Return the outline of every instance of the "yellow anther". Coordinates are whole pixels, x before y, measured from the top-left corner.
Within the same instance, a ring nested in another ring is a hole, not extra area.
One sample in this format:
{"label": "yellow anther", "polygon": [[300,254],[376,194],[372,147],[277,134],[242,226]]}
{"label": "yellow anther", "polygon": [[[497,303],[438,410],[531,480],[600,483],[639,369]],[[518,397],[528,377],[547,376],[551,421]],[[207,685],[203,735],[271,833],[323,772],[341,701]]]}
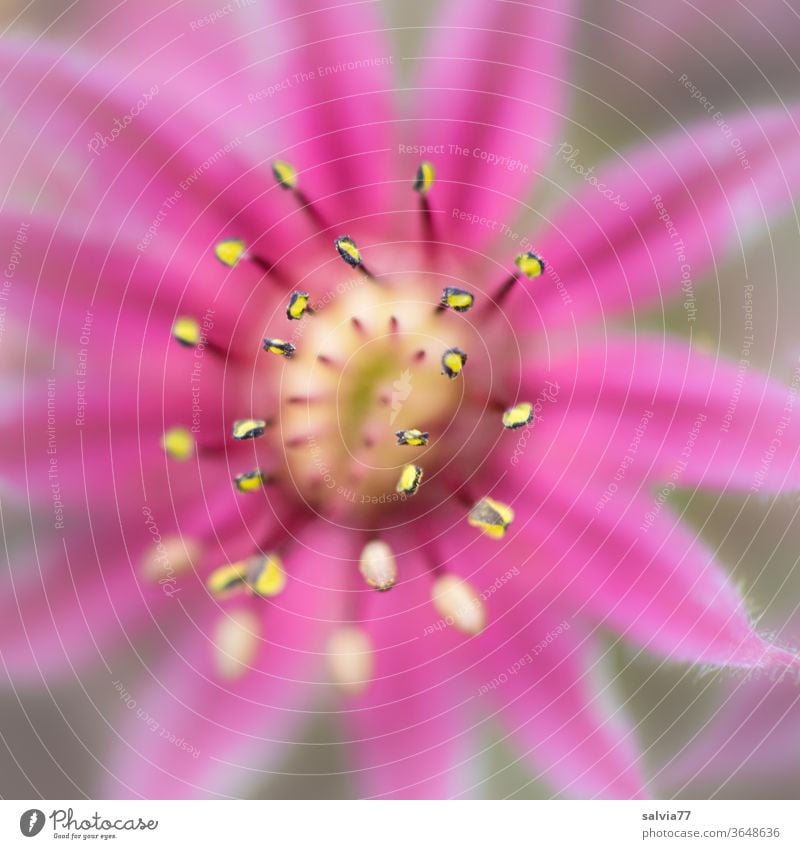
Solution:
{"label": "yellow anther", "polygon": [[429,438],[429,433],[412,428],[412,429],[401,430],[396,432],[397,441],[397,445],[420,446],[427,445]]}
{"label": "yellow anther", "polygon": [[176,319],[172,328],[172,337],[179,343],[187,347],[194,347],[200,342],[201,338],[200,324],[196,319],[184,316]]}
{"label": "yellow anther", "polygon": [[234,480],[238,490],[242,492],[250,492],[255,491],[263,487],[263,485],[269,481],[269,478],[260,468],[237,475]]}
{"label": "yellow anther", "polygon": [[545,266],[544,261],[533,252],[529,251],[516,256],[515,263],[519,270],[527,277],[532,279],[538,277],[543,273]]}
{"label": "yellow anther", "polygon": [[161,441],[162,447],[168,456],[179,461],[186,461],[193,455],[195,448],[195,440],[190,430],[183,427],[175,427],[166,431],[163,435]]}
{"label": "yellow anther", "polygon": [[281,593],[286,585],[286,576],[281,559],[277,554],[271,553],[264,556],[255,556],[249,564],[246,583],[253,594],[263,597],[274,597]]}
{"label": "yellow anther", "polygon": [[396,583],[397,575],[397,567],[394,555],[389,545],[380,540],[372,540],[365,545],[360,556],[360,572],[369,586],[382,592],[390,589]]}
{"label": "yellow anther", "polygon": [[297,171],[290,163],[280,160],[275,160],[272,164],[272,168],[273,174],[276,180],[281,187],[286,190],[295,189],[297,185]]}
{"label": "yellow anther", "polygon": [[214,661],[218,674],[227,679],[238,679],[251,668],[256,656],[260,639],[260,620],[253,611],[245,609],[226,611],[217,623],[213,633]]}
{"label": "yellow anther", "polygon": [[533,405],[529,402],[521,402],[504,411],[502,415],[502,422],[504,427],[510,429],[516,429],[525,426],[530,423],[533,417]]}
{"label": "yellow anther", "polygon": [[225,599],[235,595],[245,590],[245,582],[248,572],[246,562],[237,562],[218,567],[211,572],[206,581],[206,585],[212,595],[219,599]]}
{"label": "yellow anther", "polygon": [[241,239],[230,239],[224,240],[216,244],[214,250],[217,259],[225,265],[229,267],[235,266],[242,258],[246,252],[246,245]]}
{"label": "yellow anther", "polygon": [[453,287],[447,287],[443,290],[440,302],[442,306],[451,308],[458,312],[465,312],[471,309],[474,304],[474,298],[473,294],[465,290]]}
{"label": "yellow anther", "polygon": [[426,194],[433,186],[435,179],[435,170],[433,164],[427,161],[423,161],[419,165],[413,185],[414,190],[421,194]]}
{"label": "yellow anther", "polygon": [[432,590],[432,599],[435,609],[445,622],[465,634],[474,635],[482,631],[486,623],[486,614],[483,602],[471,584],[452,574],[446,574],[435,581]]}
{"label": "yellow anther", "polygon": [[270,353],[288,358],[292,358],[296,352],[296,348],[292,343],[276,338],[264,338],[263,343],[264,350]]}
{"label": "yellow anther", "polygon": [[467,360],[467,354],[457,348],[451,348],[444,352],[441,359],[442,369],[442,373],[452,379],[458,376],[462,370]]}
{"label": "yellow anther", "polygon": [[295,291],[291,296],[286,312],[287,318],[291,320],[297,320],[301,319],[303,315],[310,311],[310,306],[309,304],[310,296],[309,292]]}
{"label": "yellow anther", "polygon": [[499,539],[503,537],[508,527],[514,520],[514,512],[511,507],[488,497],[483,497],[471,510],[468,517],[469,524],[482,530],[485,534],[494,539]]}
{"label": "yellow anther", "polygon": [[356,695],[364,690],[372,677],[374,662],[374,654],[371,642],[366,632],[361,628],[354,626],[342,626],[333,632],[327,644],[327,662],[330,678],[339,688],[350,695]]}
{"label": "yellow anther", "polygon": [[242,440],[251,439],[262,436],[264,434],[267,424],[266,420],[256,419],[243,419],[234,421],[232,432],[233,439]]}
{"label": "yellow anther", "polygon": [[396,488],[396,492],[408,495],[412,495],[416,493],[423,475],[423,471],[421,467],[411,464],[403,466]]}
{"label": "yellow anther", "polygon": [[336,239],[334,243],[341,258],[348,264],[353,267],[359,267],[362,263],[362,259],[361,254],[357,246],[351,237],[344,235]]}

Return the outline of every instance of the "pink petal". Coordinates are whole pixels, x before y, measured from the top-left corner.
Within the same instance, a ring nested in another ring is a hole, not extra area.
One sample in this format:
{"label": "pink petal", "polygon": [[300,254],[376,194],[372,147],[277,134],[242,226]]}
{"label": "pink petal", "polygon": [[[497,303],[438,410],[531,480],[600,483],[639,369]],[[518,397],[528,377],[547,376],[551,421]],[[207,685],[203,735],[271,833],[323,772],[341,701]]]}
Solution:
{"label": "pink petal", "polygon": [[359,788],[359,796],[366,798],[451,798],[469,792],[471,771],[469,760],[472,750],[468,725],[469,699],[458,664],[451,665],[448,654],[459,641],[450,633],[424,634],[424,628],[437,617],[430,602],[431,577],[419,562],[419,554],[403,554],[401,580],[390,592],[368,598],[364,615],[375,652],[375,673],[364,694],[354,699],[347,708],[348,745],[352,749],[353,775]]}
{"label": "pink petal", "polygon": [[479,698],[492,702],[509,734],[515,751],[525,757],[537,777],[544,778],[557,794],[578,798],[646,798],[646,793],[633,734],[626,724],[619,708],[612,710],[608,685],[601,685],[602,677],[596,669],[599,653],[592,650],[591,637],[572,619],[560,619],[557,607],[542,609],[535,605],[536,596],[530,595],[512,611],[492,622],[474,646],[478,670],[485,677],[478,690]]}
{"label": "pink petal", "polygon": [[[394,190],[391,181],[395,168],[392,96],[397,69],[386,33],[390,31],[377,3],[320,4],[315,0],[298,0],[291,5],[291,15],[275,27],[277,62],[273,65],[270,55],[257,68],[261,82],[257,90],[265,89],[262,68],[270,67],[270,81],[284,86],[276,93],[259,101],[253,111],[263,118],[251,121],[268,139],[277,132],[285,150],[280,154],[301,168],[301,182],[310,196],[320,200],[320,206],[333,227],[346,228],[356,239],[366,231],[386,233],[382,217],[389,211]],[[284,13],[281,5],[270,14],[270,21]]]}
{"label": "pink petal", "polygon": [[[608,341],[590,342],[554,363],[545,377],[559,386],[557,403],[545,405],[537,441],[551,457],[569,457],[572,468],[603,468],[607,483],[615,484],[617,478],[681,487],[702,486],[767,494],[800,487],[800,422],[795,414],[800,373],[795,373],[789,386],[769,379],[743,358],[737,363],[718,359],[676,339],[612,336]],[[530,392],[539,391],[534,380]]]}
{"label": "pink petal", "polygon": [[[285,198],[276,203],[280,189],[266,170],[255,180],[246,161],[248,148],[243,134],[236,135],[226,117],[231,103],[212,103],[202,110],[177,85],[138,60],[137,67],[96,65],[89,57],[49,46],[33,46],[7,41],[0,53],[0,73],[4,74],[3,105],[12,119],[3,134],[0,148],[17,166],[8,170],[2,184],[9,210],[17,203],[60,215],[60,220],[113,243],[122,231],[141,255],[154,255],[166,264],[177,250],[196,262],[199,254],[209,255],[212,243],[225,235],[239,235],[251,243],[266,232],[277,242],[291,245],[303,228],[296,215],[290,222],[282,208]],[[210,263],[221,280],[220,267],[212,257]]]}
{"label": "pink petal", "polygon": [[[431,153],[409,152],[403,159],[410,180],[421,158],[431,160],[437,170],[437,182],[430,196],[438,223],[448,240],[477,249],[499,233],[498,226],[511,226],[551,150],[551,144],[566,104],[564,78],[572,3],[558,0],[534,3],[478,2],[445,2],[439,10],[417,70],[413,104],[415,120],[403,135],[402,142],[409,146],[433,146]],[[460,212],[485,218],[488,224],[470,223],[459,217]]]}
{"label": "pink petal", "polygon": [[[526,533],[511,534],[508,544],[465,533],[459,524],[436,542],[439,560],[445,568],[468,580],[482,599],[487,611],[487,627],[475,639],[461,639],[458,650],[448,653],[447,664],[454,675],[469,676],[478,710],[485,719],[499,718],[507,730],[513,750],[527,760],[536,775],[546,780],[556,793],[579,797],[642,798],[645,793],[634,737],[620,708],[611,709],[612,700],[608,685],[602,686],[603,675],[594,669],[600,660],[593,638],[570,600],[541,582],[540,577],[547,567],[539,541],[532,543]],[[521,504],[517,506],[519,522],[530,521]]]}
{"label": "pink petal", "polygon": [[[743,252],[752,236],[765,232],[780,215],[790,212],[794,188],[800,176],[797,113],[770,106],[750,113],[734,113],[725,118],[747,155],[743,160],[718,125],[707,118],[656,142],[643,144],[618,161],[589,175],[590,182],[556,211],[536,245],[564,286],[560,290],[553,275],[537,290],[536,300],[548,327],[572,323],[573,318],[596,317],[656,304],[683,294],[688,317],[696,287],[705,275],[715,274],[722,260]],[[572,154],[565,147],[558,155],[566,161]],[[577,167],[587,169],[578,154]]]}
{"label": "pink petal", "polygon": [[[395,68],[393,51],[383,33],[387,28],[376,3],[321,4],[313,0],[300,0],[289,7],[268,0],[228,10],[211,0],[188,4],[127,3],[110,12],[102,3],[87,28],[87,9],[79,9],[68,26],[87,47],[101,47],[105,65],[128,68],[148,56],[146,67],[136,74],[168,82],[169,93],[191,113],[216,117],[232,136],[243,141],[241,153],[273,183],[263,164],[276,157],[291,160],[301,171],[301,186],[321,206],[332,225],[370,229],[370,220],[351,222],[366,215],[387,212],[393,151],[387,137],[391,127],[390,95]],[[285,196],[275,201],[296,218],[294,199]],[[109,38],[114,46],[107,57]]]}
{"label": "pink petal", "polygon": [[[307,557],[302,541],[285,559],[289,579],[286,590],[271,602],[258,599],[251,600],[261,619],[263,630],[256,658],[240,680],[221,680],[212,661],[211,630],[229,608],[205,600],[186,600],[182,611],[173,611],[170,642],[157,666],[150,670],[145,681],[118,679],[135,706],[120,710],[122,718],[117,727],[118,738],[109,760],[109,774],[102,794],[111,796],[161,798],[224,796],[237,795],[257,778],[269,775],[291,752],[301,726],[311,718],[313,686],[320,678],[320,656],[337,602],[333,571],[342,574],[341,565],[318,555]],[[341,531],[315,530],[313,538],[321,547],[339,548]]]}
{"label": "pink petal", "polygon": [[574,612],[587,614],[638,645],[671,660],[748,668],[796,667],[798,659],[794,653],[773,645],[755,631],[744,603],[711,551],[694,533],[685,528],[658,496],[620,484],[610,499],[604,497],[605,477],[589,478],[550,464],[542,467],[526,482],[515,472],[517,491],[527,493],[517,503],[518,522],[507,546],[524,571],[539,565],[531,579],[559,597],[559,605]]}

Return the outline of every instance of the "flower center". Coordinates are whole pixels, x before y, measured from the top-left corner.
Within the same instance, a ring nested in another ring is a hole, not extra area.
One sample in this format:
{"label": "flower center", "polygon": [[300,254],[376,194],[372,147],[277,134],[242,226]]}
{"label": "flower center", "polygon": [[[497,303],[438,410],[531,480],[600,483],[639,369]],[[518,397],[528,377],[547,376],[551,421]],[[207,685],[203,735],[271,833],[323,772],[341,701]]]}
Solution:
{"label": "flower center", "polygon": [[[317,503],[340,502],[343,513],[352,513],[350,507],[398,501],[406,496],[396,491],[403,467],[413,462],[423,464],[428,475],[435,470],[449,454],[446,433],[452,419],[464,402],[465,381],[448,379],[442,373],[442,355],[454,346],[468,351],[473,332],[466,322],[445,320],[432,301],[430,281],[397,279],[380,285],[363,277],[354,287],[317,311],[303,323],[296,352],[283,371],[280,396],[282,403],[280,426],[287,471],[299,493]],[[402,440],[398,433],[409,431],[430,432],[430,439]]]}

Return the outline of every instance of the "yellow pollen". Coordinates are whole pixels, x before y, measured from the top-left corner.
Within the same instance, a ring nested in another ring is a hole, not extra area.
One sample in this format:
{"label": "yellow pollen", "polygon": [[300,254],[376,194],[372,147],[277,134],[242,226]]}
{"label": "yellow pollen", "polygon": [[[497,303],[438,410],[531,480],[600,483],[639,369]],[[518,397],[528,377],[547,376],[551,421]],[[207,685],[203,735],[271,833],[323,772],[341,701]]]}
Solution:
{"label": "yellow pollen", "polygon": [[276,180],[281,187],[286,190],[295,189],[297,185],[297,171],[290,163],[280,160],[275,160],[272,164],[272,168],[273,174]]}
{"label": "yellow pollen", "polygon": [[248,572],[246,563],[242,561],[223,565],[213,570],[207,578],[206,585],[212,595],[219,599],[225,599],[244,591]]}
{"label": "yellow pollen", "polygon": [[344,692],[350,695],[356,695],[363,692],[372,677],[374,664],[373,650],[369,637],[362,628],[355,626],[340,626],[330,637],[327,647],[327,663],[331,680]]}
{"label": "yellow pollen", "polygon": [[471,309],[474,304],[474,296],[468,291],[452,287],[447,287],[443,290],[440,302],[443,307],[448,307],[458,312],[465,312]]}
{"label": "yellow pollen", "polygon": [[413,185],[414,190],[421,194],[427,194],[433,186],[435,179],[435,167],[428,161],[424,161],[419,164]]}
{"label": "yellow pollen", "polygon": [[303,315],[310,311],[309,300],[311,295],[307,292],[295,291],[292,295],[286,311],[287,318],[291,320],[297,320],[301,319]]}
{"label": "yellow pollen", "polygon": [[288,358],[292,358],[296,352],[296,348],[292,343],[276,338],[264,338],[263,345],[264,350],[270,353]]}
{"label": "yellow pollen", "polygon": [[161,441],[162,448],[169,457],[178,461],[186,461],[193,455],[195,448],[195,440],[190,430],[184,427],[175,427],[166,431],[163,435]]}
{"label": "yellow pollen", "polygon": [[226,612],[217,623],[213,637],[215,666],[219,675],[226,679],[233,680],[241,677],[251,668],[256,656],[260,639],[260,622],[255,613],[245,608]]}
{"label": "yellow pollen", "polygon": [[503,537],[508,527],[514,520],[514,511],[510,506],[485,496],[471,510],[468,517],[469,524],[482,530],[485,534],[494,539],[499,539]]}
{"label": "yellow pollen", "polygon": [[529,402],[521,402],[504,411],[502,418],[503,427],[510,429],[516,429],[525,426],[531,422],[533,415],[533,405]]}
{"label": "yellow pollen", "polygon": [[397,564],[391,548],[384,542],[380,540],[372,540],[365,545],[360,557],[360,572],[369,586],[380,591],[388,590],[396,584],[397,574]]}
{"label": "yellow pollen", "polygon": [[265,420],[259,419],[243,419],[234,421],[232,432],[233,439],[240,440],[252,439],[263,436],[267,424]]}
{"label": "yellow pollen", "polygon": [[460,374],[467,360],[467,354],[457,348],[451,348],[444,352],[441,359],[442,371],[448,378],[453,379]]}
{"label": "yellow pollen", "polygon": [[268,478],[263,471],[257,469],[237,475],[234,480],[238,490],[242,492],[252,492],[261,489],[268,480]]}
{"label": "yellow pollen", "polygon": [[264,556],[257,556],[250,565],[247,579],[247,583],[252,592],[256,595],[267,598],[276,596],[282,592],[286,585],[286,577],[281,558],[275,553],[271,553]]}
{"label": "yellow pollen", "polygon": [[515,262],[519,270],[527,277],[531,279],[538,277],[544,272],[545,265],[542,259],[532,252],[528,251],[517,256]]}
{"label": "yellow pollen", "polygon": [[351,237],[344,235],[335,240],[335,246],[341,258],[352,267],[356,267],[362,265],[362,260],[360,252],[357,246]]}
{"label": "yellow pollen", "polygon": [[482,600],[471,584],[452,574],[446,574],[435,581],[432,590],[432,600],[437,613],[447,622],[463,633],[470,635],[478,634],[486,625],[486,613]]}
{"label": "yellow pollen", "polygon": [[187,347],[194,347],[199,343],[201,336],[200,325],[194,318],[188,317],[178,317],[175,321],[172,328],[172,337],[179,343]]}
{"label": "yellow pollen", "polygon": [[423,475],[423,471],[421,467],[411,464],[403,466],[396,488],[396,492],[408,495],[416,494]]}
{"label": "yellow pollen", "polygon": [[240,261],[246,252],[246,245],[241,239],[230,239],[219,242],[215,246],[214,251],[218,260],[228,267],[233,267]]}
{"label": "yellow pollen", "polygon": [[401,430],[395,433],[398,445],[419,446],[426,446],[429,440],[429,433],[413,428],[409,429]]}

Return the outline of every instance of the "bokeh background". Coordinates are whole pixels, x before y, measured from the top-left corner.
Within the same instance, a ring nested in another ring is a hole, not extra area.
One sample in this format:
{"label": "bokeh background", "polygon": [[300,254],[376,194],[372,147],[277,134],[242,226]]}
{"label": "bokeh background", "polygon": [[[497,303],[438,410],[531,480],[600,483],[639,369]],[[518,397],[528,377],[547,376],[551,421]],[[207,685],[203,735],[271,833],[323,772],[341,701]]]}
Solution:
{"label": "bokeh background", "polygon": [[[704,117],[702,108],[678,78],[685,74],[721,112],[800,99],[800,0],[638,0],[583,0],[572,62],[572,101],[562,140],[578,150],[580,163],[588,168],[653,135]],[[719,726],[720,707],[732,693],[775,687],[771,682],[674,667],[634,653],[618,643],[608,672],[615,678],[635,724],[648,767],[664,795],[683,797],[800,797],[800,684],[783,696],[780,728],[760,727],[763,735],[752,733],[753,756],[722,759],[697,773],[695,761],[674,754],[696,750],[709,735],[731,733]],[[83,798],[92,794],[121,704],[107,689],[105,675],[89,676],[42,690],[0,690],[0,796],[9,797]],[[678,494],[684,517],[715,547],[765,629],[791,641],[800,639],[800,519],[800,500],[793,496],[757,501],[705,494]],[[800,312],[799,240],[795,222],[787,221],[751,244],[746,258],[750,277],[759,281],[753,362],[784,381],[800,359],[797,325]],[[282,772],[252,789],[254,797],[293,798],[346,798],[352,795],[335,721],[322,712]],[[693,341],[738,357],[742,344],[742,290],[747,277],[739,259],[719,269],[719,277],[697,288],[698,308]],[[412,71],[426,24],[435,12],[436,1],[383,0],[393,30],[394,70],[404,78]],[[487,733],[483,760],[485,796],[531,798],[550,796],[497,739]],[[0,7],[4,32],[75,40],[81,34],[60,23],[60,16],[71,4],[64,0],[41,0],[29,3],[4,0]],[[3,530],[11,558],[24,558],[27,541],[15,535],[14,504],[3,505]],[[686,335],[687,327],[679,306],[645,319],[655,326]],[[576,185],[581,179],[567,165],[555,163],[550,177],[557,186]],[[548,186],[541,186],[537,202],[547,203]],[[4,356],[0,368],[14,368],[13,356]],[[138,665],[129,658],[132,677]]]}

